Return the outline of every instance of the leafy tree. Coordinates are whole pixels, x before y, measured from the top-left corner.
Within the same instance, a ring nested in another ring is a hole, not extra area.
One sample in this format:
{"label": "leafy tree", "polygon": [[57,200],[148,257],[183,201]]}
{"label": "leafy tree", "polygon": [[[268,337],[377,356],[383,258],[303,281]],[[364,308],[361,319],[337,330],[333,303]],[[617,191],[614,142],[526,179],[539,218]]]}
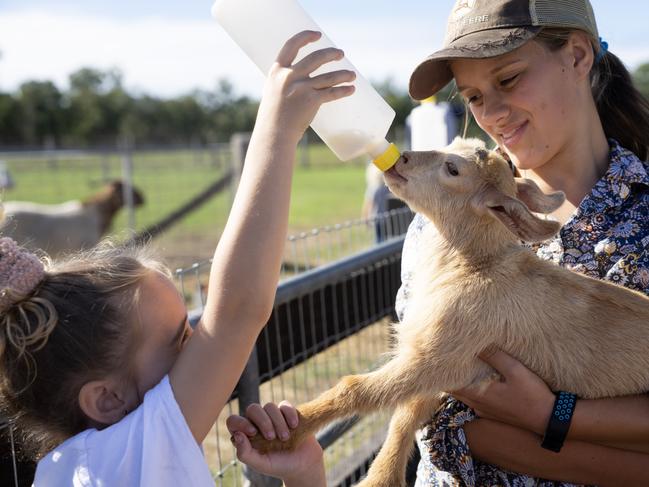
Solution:
{"label": "leafy tree", "polygon": [[122,86],[122,74],[116,70],[104,71],[88,68],[83,68],[70,75],[69,80],[70,84],[68,118],[68,141],[75,143],[113,143],[121,133],[122,121],[131,103],[130,97],[124,90]]}
{"label": "leafy tree", "polygon": [[12,146],[16,146],[23,143],[22,130],[22,114],[20,102],[10,94],[4,93],[0,93],[0,145]]}
{"label": "leafy tree", "polygon": [[392,78],[388,78],[374,85],[378,92],[395,111],[396,113],[392,128],[389,135],[390,138],[395,138],[395,129],[401,128],[405,125],[405,121],[412,110],[417,104],[409,95],[406,91],[401,89],[396,86]]}
{"label": "leafy tree", "polygon": [[48,139],[53,138],[58,141],[62,133],[62,105],[63,95],[51,81],[31,81],[21,84],[19,92],[19,97],[21,117],[21,133],[24,143],[28,145],[42,145]]}

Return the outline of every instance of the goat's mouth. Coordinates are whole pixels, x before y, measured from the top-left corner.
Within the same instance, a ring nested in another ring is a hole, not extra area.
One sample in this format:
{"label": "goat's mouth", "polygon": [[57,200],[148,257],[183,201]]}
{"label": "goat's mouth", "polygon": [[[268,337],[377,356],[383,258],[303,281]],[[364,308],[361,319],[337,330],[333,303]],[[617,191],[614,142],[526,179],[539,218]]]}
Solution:
{"label": "goat's mouth", "polygon": [[401,175],[396,168],[396,164],[389,169],[384,173],[385,177],[394,181],[399,182],[407,183],[408,179]]}

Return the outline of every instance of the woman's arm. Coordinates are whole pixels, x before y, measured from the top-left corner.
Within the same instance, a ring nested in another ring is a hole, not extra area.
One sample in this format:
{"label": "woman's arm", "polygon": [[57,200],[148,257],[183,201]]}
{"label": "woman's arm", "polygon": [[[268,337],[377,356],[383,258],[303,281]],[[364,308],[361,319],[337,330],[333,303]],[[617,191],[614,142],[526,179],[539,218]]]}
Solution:
{"label": "woman's arm", "polygon": [[354,72],[341,71],[315,76],[310,75],[322,65],[343,58],[343,52],[334,48],[316,51],[294,64],[298,52],[302,47],[319,39],[320,33],[308,31],[296,35],[284,45],[268,76],[240,182],[228,220],[215,252],[210,274],[207,301],[201,320],[170,372],[170,380],[175,397],[196,440],[201,443],[228,399],[244,367],[258,334],[269,318],[273,306],[286,236],[292,175],[297,144],[319,108],[323,103],[351,95],[353,86],[336,86],[354,80]]}
{"label": "woman's arm", "polygon": [[578,400],[568,435],[569,439],[591,442],[639,452],[649,453],[649,396],[643,395],[593,400]]}
{"label": "woman's arm", "polygon": [[[478,416],[494,420],[528,430],[539,435],[543,435],[554,403],[554,395],[542,380],[514,358],[501,351],[480,357],[499,372],[505,380],[501,382],[493,382],[481,391],[470,387],[452,394],[473,408]],[[649,453],[649,396],[643,395],[593,400],[578,400],[568,434],[567,439],[600,444],[633,451]]]}
{"label": "woman's arm", "polygon": [[541,437],[529,431],[488,419],[477,419],[464,425],[465,434],[473,457],[483,462],[496,465],[502,468],[536,477],[580,484],[597,485],[601,487],[614,486],[640,486],[649,484],[647,470],[649,463],[649,455],[641,453],[626,451],[579,441],[566,441],[559,454],[540,447]]}

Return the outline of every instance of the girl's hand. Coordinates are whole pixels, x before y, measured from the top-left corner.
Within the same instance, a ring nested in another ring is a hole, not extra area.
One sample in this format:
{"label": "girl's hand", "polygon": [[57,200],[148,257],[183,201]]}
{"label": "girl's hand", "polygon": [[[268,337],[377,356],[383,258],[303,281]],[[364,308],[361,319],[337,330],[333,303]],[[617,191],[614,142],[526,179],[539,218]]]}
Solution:
{"label": "girl's hand", "polygon": [[484,353],[480,355],[481,359],[496,370],[503,377],[503,381],[493,381],[486,385],[472,386],[450,393],[455,397],[472,408],[479,417],[491,419],[529,430],[541,435],[544,433],[553,407],[555,396],[542,379],[535,374],[514,358],[502,351],[498,350],[494,353]]}
{"label": "girl's hand", "polygon": [[354,80],[356,76],[354,71],[342,70],[311,76],[311,74],[326,63],[341,60],[344,56],[343,51],[333,48],[327,48],[311,53],[298,62],[294,63],[300,49],[308,44],[320,39],[321,33],[313,31],[304,31],[297,34],[286,42],[269,72],[259,112],[258,121],[263,119],[292,140],[298,141],[311,122],[322,104],[351,95],[355,88],[351,85],[336,86]]}
{"label": "girl's hand", "polygon": [[248,438],[254,436],[258,431],[267,439],[279,438],[288,439],[290,430],[298,426],[298,417],[297,410],[284,400],[279,406],[269,402],[263,407],[258,404],[253,404],[246,409],[246,417],[234,415],[227,418],[226,423],[236,449],[238,459],[260,473],[280,478],[288,485],[300,486],[305,485],[316,487],[324,484],[324,462],[322,449],[313,435],[301,444],[293,451],[273,452],[266,454],[261,454],[252,448]]}

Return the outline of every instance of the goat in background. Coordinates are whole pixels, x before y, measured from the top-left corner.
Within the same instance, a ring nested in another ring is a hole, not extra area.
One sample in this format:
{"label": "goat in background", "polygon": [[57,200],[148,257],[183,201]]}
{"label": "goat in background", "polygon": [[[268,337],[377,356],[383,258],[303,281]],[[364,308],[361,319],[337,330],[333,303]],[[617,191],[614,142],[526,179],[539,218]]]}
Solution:
{"label": "goat in background", "polygon": [[132,191],[134,206],[141,206],[145,200],[138,190],[127,185],[121,181],[112,181],[95,194],[83,200],[77,200],[51,205],[17,201],[3,203],[4,219],[0,227],[0,234],[10,237],[26,247],[35,250],[41,250],[54,257],[74,251],[94,247],[109,230],[116,214],[125,204],[124,191]]}

